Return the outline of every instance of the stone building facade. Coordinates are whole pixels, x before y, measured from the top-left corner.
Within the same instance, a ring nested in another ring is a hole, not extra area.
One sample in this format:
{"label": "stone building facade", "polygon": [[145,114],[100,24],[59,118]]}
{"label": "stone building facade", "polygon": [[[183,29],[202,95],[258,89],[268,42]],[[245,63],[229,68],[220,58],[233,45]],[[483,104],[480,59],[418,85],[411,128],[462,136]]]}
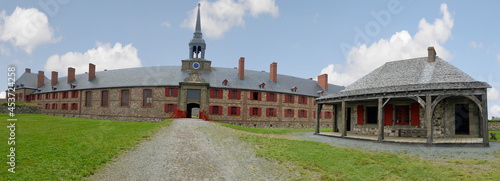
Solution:
{"label": "stone building facade", "polygon": [[[155,122],[174,117],[179,117],[178,112],[184,112],[183,117],[189,117],[205,115],[209,120],[254,127],[281,127],[310,128],[314,127],[317,114],[315,99],[323,95],[334,93],[343,89],[344,87],[328,84],[328,78],[326,74],[318,76],[318,81],[277,74],[278,63],[274,62],[270,64],[269,72],[245,70],[245,58],[241,57],[237,62],[238,68],[230,68],[212,67],[210,60],[205,59],[206,44],[202,37],[201,28],[201,21],[198,14],[194,35],[189,44],[189,58],[181,61],[181,66],[144,67],[115,70],[108,70],[96,72],[97,65],[89,64],[88,72],[84,74],[75,74],[76,70],[69,66],[67,77],[58,77],[58,72],[51,72],[51,77],[47,78],[44,72],[32,73],[29,67],[16,82],[18,101],[29,101],[41,105],[43,114],[61,116],[130,121]],[[331,127],[333,123],[333,105],[321,111],[320,121],[324,127]]]}

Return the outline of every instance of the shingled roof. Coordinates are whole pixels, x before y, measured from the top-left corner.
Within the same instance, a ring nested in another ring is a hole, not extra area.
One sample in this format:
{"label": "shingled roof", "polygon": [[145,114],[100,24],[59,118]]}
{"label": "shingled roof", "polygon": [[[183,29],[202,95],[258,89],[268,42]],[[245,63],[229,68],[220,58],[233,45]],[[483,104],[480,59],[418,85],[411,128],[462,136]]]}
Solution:
{"label": "shingled roof", "polygon": [[436,56],[435,62],[428,62],[426,57],[418,58],[389,62],[385,63],[385,64],[348,86],[343,90],[337,93],[330,94],[322,97],[319,99],[360,95],[406,91],[431,90],[435,89],[439,90],[448,89],[486,88],[492,87],[484,82],[480,82],[475,80],[461,70]]}
{"label": "shingled roof", "polygon": [[[88,81],[88,74],[80,74],[75,76],[75,80],[71,83],[67,83],[67,77],[59,77],[57,84],[52,85],[58,89],[53,90],[49,80],[46,77],[45,84],[35,93],[42,93],[66,91],[110,88],[131,87],[179,86],[179,82],[183,82],[185,78],[189,76],[189,71],[181,71],[181,66],[158,66],[156,67],[143,67],[104,71],[96,72],[95,76],[92,80]],[[219,88],[266,91],[319,97],[318,91],[323,91],[324,95],[338,92],[345,87],[329,84],[328,91],[322,89],[317,81],[290,76],[277,74],[277,83],[271,81],[269,77],[269,72],[245,70],[245,80],[239,78],[237,69],[213,67],[211,71],[199,71],[201,78],[212,87]],[[36,88],[37,74],[31,73],[24,73],[16,83],[17,84],[23,83],[30,86]],[[265,90],[259,87],[261,83],[265,83]],[[222,82],[228,79],[228,85],[224,86]],[[296,93],[290,90],[294,87],[298,87]],[[77,85],[74,89],[70,89],[70,84]]]}

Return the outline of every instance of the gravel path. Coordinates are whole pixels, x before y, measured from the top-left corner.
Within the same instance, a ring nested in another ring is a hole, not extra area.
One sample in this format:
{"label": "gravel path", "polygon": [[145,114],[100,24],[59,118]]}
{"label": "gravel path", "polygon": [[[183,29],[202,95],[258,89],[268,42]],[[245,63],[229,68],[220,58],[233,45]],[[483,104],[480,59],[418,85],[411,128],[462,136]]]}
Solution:
{"label": "gravel path", "polygon": [[490,142],[490,147],[485,148],[483,147],[432,147],[420,145],[409,145],[385,143],[381,143],[370,141],[339,138],[325,136],[315,135],[311,132],[304,132],[300,133],[288,134],[289,139],[294,139],[316,141],[326,143],[338,147],[378,151],[397,153],[421,157],[421,158],[438,159],[459,159],[463,158],[482,159],[496,159],[494,156],[494,152],[500,153],[500,143],[494,142]]}
{"label": "gravel path", "polygon": [[93,180],[289,180],[295,177],[298,173],[291,173],[289,168],[276,162],[269,161],[263,158],[256,157],[251,146],[233,137],[238,131],[209,122],[197,120],[183,119],[173,121],[169,127],[162,129],[149,140],[138,145],[135,149],[124,154],[98,171],[99,172],[88,179]]}

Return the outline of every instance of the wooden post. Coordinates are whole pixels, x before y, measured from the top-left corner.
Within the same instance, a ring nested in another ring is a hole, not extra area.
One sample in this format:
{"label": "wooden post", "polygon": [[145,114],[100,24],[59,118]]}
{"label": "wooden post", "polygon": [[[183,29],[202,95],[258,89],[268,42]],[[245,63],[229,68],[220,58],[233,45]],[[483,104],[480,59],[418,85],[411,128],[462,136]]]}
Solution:
{"label": "wooden post", "polygon": [[487,95],[486,90],[482,95],[482,114],[482,120],[481,118],[482,123],[480,128],[482,132],[483,136],[483,142],[484,146],[489,146],[489,142],[488,125],[488,114],[487,99]]}
{"label": "wooden post", "polygon": [[342,106],[341,110],[342,108],[342,122],[341,137],[345,137],[346,135],[346,130],[347,122],[346,124],[347,120],[346,121],[347,116],[345,115],[346,113],[346,102],[344,101],[343,100],[341,106]]}
{"label": "wooden post", "polygon": [[315,134],[318,134],[320,131],[320,117],[323,104],[317,104],[316,121],[316,125]]}
{"label": "wooden post", "polygon": [[378,100],[378,112],[377,116],[378,122],[378,127],[379,131],[378,136],[378,142],[382,142],[383,138],[384,140],[384,135],[383,114],[383,100],[384,99],[380,98]]}
{"label": "wooden post", "polygon": [[425,115],[425,119],[427,127],[427,142],[428,144],[432,144],[433,140],[433,131],[432,114],[432,100],[430,95],[426,95],[426,100]]}
{"label": "wooden post", "polygon": [[339,113],[338,108],[337,110],[338,106],[336,105],[334,105],[334,113],[335,111],[333,125],[333,131],[331,132],[336,132],[334,131],[338,129],[337,123],[338,125],[337,121],[338,123],[337,117]]}

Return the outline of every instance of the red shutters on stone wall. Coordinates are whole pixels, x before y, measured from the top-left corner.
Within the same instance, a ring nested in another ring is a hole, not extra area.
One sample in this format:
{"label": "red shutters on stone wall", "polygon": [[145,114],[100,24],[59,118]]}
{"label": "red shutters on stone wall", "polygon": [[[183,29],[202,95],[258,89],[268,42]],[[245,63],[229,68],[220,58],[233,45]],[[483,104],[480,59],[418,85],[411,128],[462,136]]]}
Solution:
{"label": "red shutters on stone wall", "polygon": [[222,99],[223,97],[223,90],[221,89],[211,89],[210,92],[210,98],[218,98]]}
{"label": "red shutters on stone wall", "polygon": [[215,114],[222,115],[222,106],[209,106],[209,114]]}
{"label": "red shutters on stone wall", "polygon": [[387,125],[392,126],[393,122],[393,106],[391,104],[387,104],[384,109],[384,125]]}
{"label": "red shutters on stone wall", "polygon": [[228,107],[228,115],[234,115],[239,116],[240,114],[240,107],[236,107],[232,106],[234,107]]}
{"label": "red shutters on stone wall", "polygon": [[363,125],[364,121],[363,119],[364,113],[363,107],[362,105],[358,105],[357,108],[357,124],[359,125]]}
{"label": "red shutters on stone wall", "polygon": [[419,115],[420,111],[420,105],[417,103],[413,103],[415,104],[411,104],[411,126],[418,126],[420,123],[420,119],[419,121],[420,117]]}

